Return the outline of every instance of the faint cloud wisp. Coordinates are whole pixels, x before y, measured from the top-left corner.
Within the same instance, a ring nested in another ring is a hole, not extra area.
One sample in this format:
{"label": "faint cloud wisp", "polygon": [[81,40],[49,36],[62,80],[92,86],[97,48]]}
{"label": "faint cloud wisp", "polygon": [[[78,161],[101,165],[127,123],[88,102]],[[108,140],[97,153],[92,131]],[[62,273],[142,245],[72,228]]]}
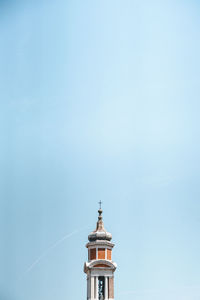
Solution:
{"label": "faint cloud wisp", "polygon": [[88,228],[88,226],[80,229],[75,230],[72,232],[66,235],[54,243],[48,248],[29,266],[21,277],[20,279],[25,275],[29,273],[45,256],[46,258],[46,256],[49,252],[55,248],[67,239],[79,233],[87,228]]}

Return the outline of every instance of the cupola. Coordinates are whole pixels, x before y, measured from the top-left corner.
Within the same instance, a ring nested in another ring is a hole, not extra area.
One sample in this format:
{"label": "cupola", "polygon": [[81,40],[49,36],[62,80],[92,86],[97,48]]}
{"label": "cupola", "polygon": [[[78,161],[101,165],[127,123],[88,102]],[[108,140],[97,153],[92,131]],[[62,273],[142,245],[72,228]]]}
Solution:
{"label": "cupola", "polygon": [[107,232],[105,228],[104,227],[103,219],[102,218],[102,214],[103,212],[101,208],[98,211],[99,214],[97,223],[96,228],[96,230],[95,230],[89,234],[88,238],[89,242],[93,242],[99,240],[111,241],[112,237],[111,233]]}
{"label": "cupola", "polygon": [[102,216],[101,201],[100,203],[100,207],[98,211],[98,219],[96,229],[89,234],[88,238],[89,242],[85,245],[88,249],[88,261],[84,265],[84,271],[87,275],[87,300],[114,300],[114,273],[117,267],[116,263],[112,261],[112,250],[114,245],[111,241],[112,237],[111,233],[107,232],[104,226]]}

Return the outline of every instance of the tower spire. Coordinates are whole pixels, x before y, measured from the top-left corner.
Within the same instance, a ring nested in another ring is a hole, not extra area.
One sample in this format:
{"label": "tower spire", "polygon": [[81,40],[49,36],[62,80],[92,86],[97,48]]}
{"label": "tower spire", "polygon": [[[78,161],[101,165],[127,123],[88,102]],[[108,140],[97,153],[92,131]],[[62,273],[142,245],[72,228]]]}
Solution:
{"label": "tower spire", "polygon": [[112,236],[104,227],[102,216],[102,208],[101,206],[102,202],[100,199],[99,204],[98,214],[98,219],[96,229],[90,233],[88,237],[89,241],[86,246],[88,249],[88,261],[85,262],[84,267],[84,271],[87,275],[87,300],[114,300],[114,273],[117,267],[116,263],[112,259],[112,250],[115,245],[111,242]]}
{"label": "tower spire", "polygon": [[96,230],[100,230],[101,232],[102,228],[104,231],[104,225],[102,219],[103,219],[102,216],[103,211],[101,207],[102,203],[101,199],[99,202],[99,208],[98,213],[99,213],[97,225]]}
{"label": "tower spire", "polygon": [[102,214],[103,212],[104,211],[100,208],[98,211],[99,214],[96,228],[96,231],[105,231],[103,220]]}
{"label": "tower spire", "polygon": [[116,263],[112,259],[112,250],[115,245],[111,242],[112,236],[104,227],[102,215],[103,211],[101,207],[102,202],[100,199],[99,204],[98,214],[99,212],[98,219],[96,229],[89,234],[88,239],[89,241],[86,246],[88,249],[88,261],[86,261],[84,267],[84,271],[87,275],[87,300],[114,300],[114,273],[117,267]]}

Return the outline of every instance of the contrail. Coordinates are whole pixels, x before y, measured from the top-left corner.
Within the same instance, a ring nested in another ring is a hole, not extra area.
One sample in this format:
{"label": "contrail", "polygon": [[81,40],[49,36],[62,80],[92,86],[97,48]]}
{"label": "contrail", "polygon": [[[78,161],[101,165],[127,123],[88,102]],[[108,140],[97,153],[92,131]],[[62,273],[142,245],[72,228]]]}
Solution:
{"label": "contrail", "polygon": [[77,234],[82,231],[86,229],[87,227],[88,229],[88,226],[80,229],[75,230],[72,232],[66,235],[57,241],[53,244],[38,257],[27,269],[24,273],[23,275],[27,274],[28,273],[43,259],[49,252],[55,248],[65,240],[76,234]]}

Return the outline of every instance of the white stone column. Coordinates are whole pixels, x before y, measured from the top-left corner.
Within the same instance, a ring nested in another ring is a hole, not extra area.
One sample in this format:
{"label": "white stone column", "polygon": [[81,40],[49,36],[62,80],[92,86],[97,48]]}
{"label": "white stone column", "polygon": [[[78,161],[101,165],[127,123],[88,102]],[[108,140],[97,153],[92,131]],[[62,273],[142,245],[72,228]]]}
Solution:
{"label": "white stone column", "polygon": [[90,297],[90,279],[91,278],[87,277],[87,299],[91,298]]}
{"label": "white stone column", "polygon": [[91,300],[94,300],[94,278],[92,275],[91,280]]}
{"label": "white stone column", "polygon": [[105,276],[105,300],[108,300],[108,278],[109,277]]}
{"label": "white stone column", "polygon": [[96,276],[95,280],[96,278],[96,300],[98,300],[98,276]]}

